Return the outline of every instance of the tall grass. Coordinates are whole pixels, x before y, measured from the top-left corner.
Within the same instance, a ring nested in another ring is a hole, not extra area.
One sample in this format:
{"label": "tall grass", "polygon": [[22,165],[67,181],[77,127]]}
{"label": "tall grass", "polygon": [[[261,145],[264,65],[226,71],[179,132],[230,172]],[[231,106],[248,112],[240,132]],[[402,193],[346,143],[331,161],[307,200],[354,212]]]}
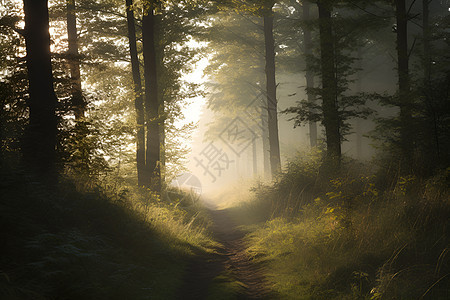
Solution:
{"label": "tall grass", "polygon": [[0,299],[174,299],[182,282],[188,257],[194,253],[213,251],[214,244],[206,230],[209,220],[201,209],[192,205],[182,207],[175,202],[164,202],[147,191],[116,183],[114,188],[88,186],[82,183],[63,178],[58,186],[46,186],[24,172],[13,169],[3,168],[0,172],[0,228],[2,245],[0,249]]}
{"label": "tall grass", "polygon": [[[393,179],[379,178],[384,175],[368,172],[369,167],[353,163],[344,165],[340,173],[331,177],[321,174],[320,159],[316,152],[309,161],[303,156],[289,165],[286,172],[273,185],[256,187],[253,207],[265,208],[268,221],[257,227],[247,237],[248,247],[247,251],[255,260],[265,264],[268,278],[273,282],[273,288],[285,299],[449,299],[450,269],[448,251],[450,247],[449,228],[450,205],[448,184],[450,177],[450,170],[442,171],[434,177],[426,179],[411,176],[397,176]],[[391,180],[392,184],[387,185],[379,183]]]}

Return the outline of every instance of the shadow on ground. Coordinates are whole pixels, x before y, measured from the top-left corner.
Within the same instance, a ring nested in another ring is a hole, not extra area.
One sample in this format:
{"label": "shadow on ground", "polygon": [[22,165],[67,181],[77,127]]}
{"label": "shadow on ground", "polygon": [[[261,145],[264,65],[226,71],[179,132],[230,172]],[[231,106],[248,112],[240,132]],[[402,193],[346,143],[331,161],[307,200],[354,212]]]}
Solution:
{"label": "shadow on ground", "polygon": [[215,240],[221,244],[221,247],[216,249],[215,253],[209,254],[197,255],[191,262],[188,268],[184,282],[179,295],[179,299],[212,299],[216,300],[221,299],[273,299],[277,298],[268,287],[269,284],[263,274],[262,266],[256,264],[248,258],[245,252],[245,245],[243,239],[245,233],[240,229],[240,225],[236,219],[232,217],[232,209],[220,209],[210,206],[209,213],[213,222],[212,233]]}

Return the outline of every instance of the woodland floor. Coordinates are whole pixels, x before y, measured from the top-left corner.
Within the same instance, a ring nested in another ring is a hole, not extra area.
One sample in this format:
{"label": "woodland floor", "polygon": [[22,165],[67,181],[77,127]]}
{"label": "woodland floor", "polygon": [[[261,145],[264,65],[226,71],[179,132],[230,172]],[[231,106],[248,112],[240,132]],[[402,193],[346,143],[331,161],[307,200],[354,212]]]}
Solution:
{"label": "woodland floor", "polygon": [[222,245],[215,254],[203,255],[198,255],[191,263],[187,272],[179,297],[181,299],[272,299],[277,298],[272,293],[268,287],[268,283],[264,277],[261,267],[252,262],[245,253],[245,245],[243,239],[245,233],[239,228],[240,224],[232,217],[229,209],[210,209],[210,214],[213,221],[212,229],[214,238]]}

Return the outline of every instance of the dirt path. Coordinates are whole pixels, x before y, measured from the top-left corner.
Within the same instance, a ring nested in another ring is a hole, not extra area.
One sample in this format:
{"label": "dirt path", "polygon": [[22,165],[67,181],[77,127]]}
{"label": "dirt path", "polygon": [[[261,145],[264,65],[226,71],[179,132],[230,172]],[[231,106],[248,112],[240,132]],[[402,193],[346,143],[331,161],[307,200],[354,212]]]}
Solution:
{"label": "dirt path", "polygon": [[229,210],[211,210],[210,213],[214,224],[212,228],[214,237],[217,241],[223,245],[223,248],[219,249],[219,254],[210,255],[207,257],[199,257],[191,263],[187,273],[188,273],[181,291],[180,299],[213,299],[208,293],[209,288],[216,277],[222,274],[231,274],[232,280],[237,283],[242,287],[238,293],[231,295],[225,292],[224,296],[217,299],[274,299],[269,290],[261,268],[248,259],[244,252],[245,248],[243,240],[244,233],[238,229],[239,224],[236,224],[231,217]]}

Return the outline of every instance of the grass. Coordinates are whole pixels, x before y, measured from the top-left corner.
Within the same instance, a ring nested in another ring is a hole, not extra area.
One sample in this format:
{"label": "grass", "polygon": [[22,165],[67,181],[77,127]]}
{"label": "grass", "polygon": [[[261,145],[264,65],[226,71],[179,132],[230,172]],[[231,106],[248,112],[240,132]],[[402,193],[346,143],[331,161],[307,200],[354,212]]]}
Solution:
{"label": "grass", "polygon": [[160,200],[146,191],[124,185],[114,189],[90,188],[65,178],[58,186],[49,187],[40,183],[24,172],[3,168],[0,172],[0,222],[2,246],[0,250],[0,294],[2,299],[176,299],[184,276],[187,263],[194,253],[204,253],[213,250],[215,243],[209,236],[206,229],[210,221],[204,211],[198,206],[191,204],[183,206],[177,203],[177,199],[169,203]]}
{"label": "grass", "polygon": [[[247,252],[255,261],[266,265],[267,277],[273,284],[274,290],[284,299],[448,299],[450,279],[449,251],[450,247],[449,229],[450,204],[449,189],[450,170],[442,171],[434,177],[425,179],[412,176],[399,176],[385,180],[384,175],[369,173],[363,165],[356,168],[354,162],[333,177],[327,177],[320,173],[320,160],[313,153],[313,158],[307,161],[304,157],[290,164],[286,172],[272,185],[255,187],[254,203],[246,203],[239,208],[242,215],[255,213],[265,215],[267,221],[247,228],[250,232],[246,238],[248,246]],[[378,184],[390,180],[390,185]]]}
{"label": "grass", "polygon": [[[290,163],[286,171],[272,185],[258,184],[253,188],[253,198],[229,210],[245,227],[248,255],[257,263],[264,265],[273,290],[283,299],[448,299],[450,278],[449,251],[450,247],[449,230],[450,202],[449,192],[450,170],[444,170],[429,179],[411,175],[403,176],[369,172],[370,167],[354,163],[345,164],[340,172],[330,176],[321,169],[321,152],[304,155]],[[2,246],[0,250],[0,296],[5,299],[177,299],[189,263],[194,256],[213,253],[219,245],[210,237],[208,228],[211,224],[207,211],[194,199],[172,190],[169,200],[162,200],[146,190],[134,187],[117,178],[106,178],[101,181],[102,187],[66,178],[55,187],[42,184],[27,173],[13,168],[0,168],[0,227]],[[209,299],[233,299],[243,292],[242,284],[225,271],[216,277],[208,288]],[[248,194],[236,188],[222,205],[229,205]]]}

